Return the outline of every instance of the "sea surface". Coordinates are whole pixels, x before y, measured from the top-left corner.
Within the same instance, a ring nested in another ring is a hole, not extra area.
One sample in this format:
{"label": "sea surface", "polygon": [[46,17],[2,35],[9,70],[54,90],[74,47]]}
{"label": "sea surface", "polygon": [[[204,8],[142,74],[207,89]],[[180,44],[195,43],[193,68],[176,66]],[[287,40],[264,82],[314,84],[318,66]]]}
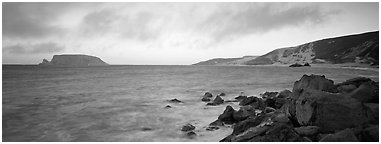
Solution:
{"label": "sea surface", "polygon": [[[58,68],[31,66],[19,66],[3,65],[2,74],[2,141],[9,141],[127,141],[131,142],[142,141],[183,141],[218,141],[231,133],[232,129],[228,127],[223,127],[218,130],[212,131],[205,130],[209,123],[213,122],[224,110],[227,104],[237,108],[237,103],[230,102],[217,106],[207,106],[201,100],[204,93],[209,91],[215,95],[222,92],[226,93],[225,100],[233,99],[242,92],[247,95],[258,95],[266,91],[280,91],[286,89],[291,90],[294,82],[301,78],[303,74],[315,74],[324,75],[338,83],[350,78],[361,76],[370,78],[378,82],[379,75],[378,69],[359,69],[312,67],[293,68],[277,66],[141,66],[135,65],[77,68]],[[180,129],[188,122],[196,127],[195,132],[198,136],[190,138]],[[166,101],[175,97],[185,103],[173,103]],[[164,108],[168,105],[173,108]]]}

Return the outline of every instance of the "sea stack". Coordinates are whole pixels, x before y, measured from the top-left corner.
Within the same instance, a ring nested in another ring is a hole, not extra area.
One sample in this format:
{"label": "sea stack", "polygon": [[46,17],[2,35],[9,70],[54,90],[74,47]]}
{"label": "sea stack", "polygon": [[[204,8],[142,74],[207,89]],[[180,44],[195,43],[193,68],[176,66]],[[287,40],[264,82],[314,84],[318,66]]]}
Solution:
{"label": "sea stack", "polygon": [[48,60],[44,59],[43,60],[40,64],[37,65],[42,66],[49,66],[68,67],[76,67],[95,66],[102,66],[109,65],[103,61],[99,58],[94,56],[84,55],[78,55],[64,54],[62,55],[54,55],[51,61],[49,62]]}

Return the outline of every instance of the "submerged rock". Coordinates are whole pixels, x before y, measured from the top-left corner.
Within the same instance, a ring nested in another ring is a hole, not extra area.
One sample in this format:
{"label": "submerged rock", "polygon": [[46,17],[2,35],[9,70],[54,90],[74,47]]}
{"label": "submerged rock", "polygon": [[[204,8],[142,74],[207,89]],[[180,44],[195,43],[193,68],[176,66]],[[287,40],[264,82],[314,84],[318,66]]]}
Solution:
{"label": "submerged rock", "polygon": [[188,123],[189,124],[184,125],[181,130],[182,131],[190,131],[195,129],[195,126],[192,125]]}
{"label": "submerged rock", "polygon": [[175,98],[168,101],[170,102],[179,103],[183,103],[183,102]]}
{"label": "submerged rock", "polygon": [[173,108],[169,105],[168,105],[166,106],[164,107],[166,108]]}
{"label": "submerged rock", "polygon": [[208,92],[207,91],[204,95],[204,97],[211,97],[209,98],[213,97],[212,93]]}
{"label": "submerged rock", "polygon": [[218,105],[224,103],[224,101],[220,96],[216,96],[216,97],[213,101],[212,103],[207,103],[207,105],[212,105],[213,106]]}
{"label": "submerged rock", "polygon": [[187,137],[192,139],[198,135],[193,131],[189,131],[191,132],[187,132],[186,135]]}
{"label": "submerged rock", "polygon": [[358,142],[358,139],[357,138],[351,129],[347,128],[347,129],[340,131],[334,134],[329,134],[322,138],[319,142]]}

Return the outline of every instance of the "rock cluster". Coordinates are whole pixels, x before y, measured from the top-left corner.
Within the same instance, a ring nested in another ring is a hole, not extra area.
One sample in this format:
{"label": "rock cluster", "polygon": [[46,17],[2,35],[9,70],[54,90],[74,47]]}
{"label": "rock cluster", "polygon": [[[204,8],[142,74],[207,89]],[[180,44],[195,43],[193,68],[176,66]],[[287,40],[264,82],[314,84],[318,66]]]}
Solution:
{"label": "rock cluster", "polygon": [[229,104],[216,121],[212,122],[210,126],[217,127],[232,124],[233,133],[221,140],[225,142],[246,142],[250,141],[259,142],[268,142],[272,141],[281,142],[309,142],[313,141],[334,142],[378,141],[378,124],[378,83],[366,78],[361,77],[348,80],[342,83],[336,84],[324,76],[314,75],[303,75],[301,79],[295,82],[292,91],[286,90],[279,92],[268,92],[261,94],[261,97],[245,96],[240,96],[236,98],[239,102],[240,107],[239,110],[235,110]]}

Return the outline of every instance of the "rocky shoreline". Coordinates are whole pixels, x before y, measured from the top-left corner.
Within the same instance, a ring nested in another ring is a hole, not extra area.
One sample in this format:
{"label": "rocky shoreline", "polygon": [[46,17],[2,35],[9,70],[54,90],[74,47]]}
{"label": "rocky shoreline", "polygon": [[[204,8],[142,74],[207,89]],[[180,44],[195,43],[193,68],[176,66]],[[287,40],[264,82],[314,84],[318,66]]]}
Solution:
{"label": "rocky shoreline", "polygon": [[[222,142],[360,142],[375,142],[379,141],[379,91],[379,87],[378,82],[375,82],[368,78],[362,77],[353,78],[338,84],[336,84],[331,80],[319,75],[303,75],[301,79],[295,82],[292,91],[286,90],[279,92],[265,92],[258,97],[252,96],[246,96],[242,93],[233,100],[223,100],[224,93],[217,95],[212,101],[213,95],[209,92],[205,93],[201,100],[209,106],[213,106],[228,102],[238,102],[240,107],[237,111],[230,105],[226,106],[224,112],[218,116],[217,120],[209,124],[206,130],[211,131],[217,130],[221,127],[230,127],[234,130],[231,134],[219,141]],[[194,126],[187,124],[182,129],[188,136],[193,137],[198,136],[193,130]]]}

